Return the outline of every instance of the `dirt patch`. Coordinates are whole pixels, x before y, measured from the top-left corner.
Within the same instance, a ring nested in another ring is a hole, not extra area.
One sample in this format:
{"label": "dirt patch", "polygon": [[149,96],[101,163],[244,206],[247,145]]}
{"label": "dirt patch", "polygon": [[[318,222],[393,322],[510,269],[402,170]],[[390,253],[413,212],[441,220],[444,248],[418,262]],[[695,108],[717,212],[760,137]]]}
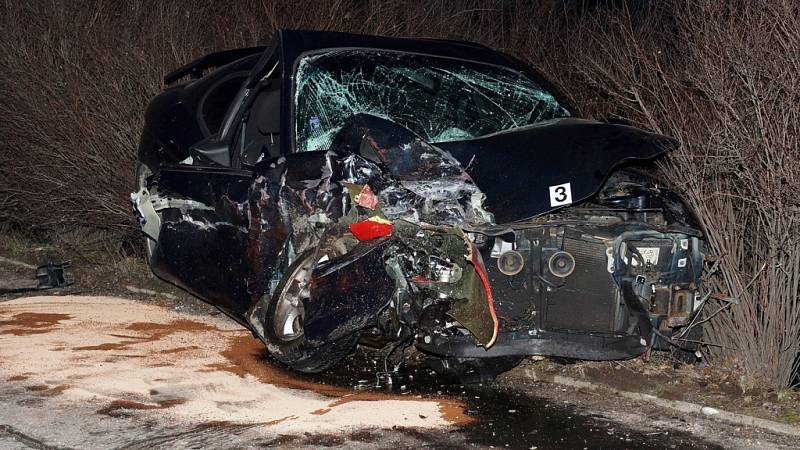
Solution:
{"label": "dirt patch", "polygon": [[[183,332],[220,331],[216,327],[203,323],[191,320],[180,319],[167,323],[138,322],[130,324],[125,328],[142,333],[142,335],[136,336],[114,334],[113,337],[124,337],[131,340],[88,346],[74,347],[73,350],[83,351],[84,350],[99,350],[103,351],[112,350],[127,350],[130,346],[157,341],[173,334]],[[187,348],[183,347],[178,349],[168,349],[161,352],[163,354],[178,353]],[[199,348],[195,346],[193,349]]]}
{"label": "dirt patch", "polygon": [[72,386],[68,384],[63,384],[52,386],[45,384],[41,384],[39,385],[34,385],[25,387],[26,390],[36,392],[41,395],[51,397],[60,395],[66,390],[71,388]]}
{"label": "dirt patch", "polygon": [[221,352],[222,356],[228,360],[229,364],[210,364],[209,368],[227,371],[241,377],[252,376],[261,382],[281,387],[311,391],[325,396],[338,397],[351,393],[350,390],[336,386],[322,384],[305,380],[299,373],[291,373],[286,370],[274,366],[272,362],[268,360],[264,344],[250,335],[230,337],[227,349]]}
{"label": "dirt patch", "polygon": [[338,434],[317,434],[315,435],[309,435],[303,440],[303,444],[309,446],[336,447],[344,445],[347,439],[343,436]]}
{"label": "dirt patch", "polygon": [[98,350],[102,351],[113,350],[120,350],[127,349],[130,342],[122,342],[118,343],[106,343],[97,345],[89,346],[74,347],[73,350],[83,351],[86,350]]}
{"label": "dirt patch", "polygon": [[26,387],[26,390],[33,391],[44,391],[49,389],[49,386],[45,385],[33,385],[35,386],[30,386]]}
{"label": "dirt patch", "polygon": [[129,415],[130,411],[139,410],[153,410],[170,408],[185,403],[187,399],[171,399],[159,401],[154,404],[141,403],[129,400],[114,400],[107,406],[96,411],[98,414],[107,415],[113,417],[120,417]]}
{"label": "dirt patch", "polygon": [[185,347],[180,347],[161,351],[161,354],[168,354],[181,353],[196,350],[200,348],[201,347],[195,346],[189,346]]}
{"label": "dirt patch", "polygon": [[150,332],[150,339],[156,339],[181,331],[195,332],[200,331],[220,331],[217,327],[204,323],[192,320],[185,319],[181,319],[166,323],[138,322],[130,324],[126,328],[130,330],[142,332]]}
{"label": "dirt patch", "polygon": [[649,361],[642,359],[606,362],[581,362],[564,364],[553,361],[527,362],[514,372],[521,375],[526,369],[536,379],[547,379],[557,374],[605,385],[615,389],[652,395],[662,398],[701,404],[728,411],[795,425],[800,422],[792,413],[800,410],[800,390],[775,390],[764,386],[742,385],[740,372],[735,365],[705,366],[686,364],[672,359],[667,355],[654,354]]}
{"label": "dirt patch", "polygon": [[354,432],[348,434],[347,438],[352,441],[368,443],[373,443],[379,440],[381,438],[377,434],[366,430],[362,430]]}
{"label": "dirt patch", "polygon": [[613,363],[603,363],[586,366],[582,368],[583,373],[586,379],[597,380],[607,380],[607,382],[614,383],[617,388],[623,390],[631,390],[638,389],[645,385],[662,385],[671,381],[670,377],[659,372],[653,371],[642,372],[630,369],[627,365]]}
{"label": "dirt patch", "polygon": [[0,334],[11,334],[17,336],[21,336],[46,333],[53,331],[63,321],[71,319],[71,315],[66,314],[25,312],[13,315],[11,320],[0,321],[0,327],[11,327],[0,331]]}
{"label": "dirt patch", "polygon": [[111,297],[51,297],[20,298],[0,303],[0,313],[5,317],[30,313],[66,314],[73,319],[62,323],[56,332],[6,337],[0,349],[0,376],[6,378],[24,374],[38,397],[61,395],[66,403],[87,406],[91,415],[128,416],[147,421],[187,424],[194,427],[217,421],[263,428],[269,434],[332,433],[342,429],[387,428],[398,423],[414,427],[437,429],[449,426],[451,417],[443,418],[443,403],[458,409],[458,401],[402,394],[354,390],[352,386],[322,377],[302,376],[270,360],[263,345],[238,325],[220,316],[189,319],[162,307]]}
{"label": "dirt patch", "polygon": [[61,384],[49,388],[40,394],[50,397],[61,395],[67,390],[72,388],[72,385],[68,384]]}
{"label": "dirt patch", "polygon": [[53,396],[60,395],[66,390],[71,388],[72,386],[68,384],[60,384],[49,389],[45,394],[48,396]]}
{"label": "dirt patch", "polygon": [[270,426],[271,426],[279,424],[284,422],[288,420],[293,420],[298,418],[298,416],[292,415],[285,417],[267,422],[263,425]]}
{"label": "dirt patch", "polygon": [[[268,357],[262,342],[248,335],[230,337],[230,342],[226,350],[220,353],[228,360],[230,364],[213,364],[208,367],[212,369],[223,370],[235,374],[240,377],[252,376],[261,382],[276,386],[314,392],[325,396],[337,398],[325,407],[312,411],[312,415],[324,415],[330,412],[335,408],[353,402],[373,401],[375,402],[391,400],[404,401],[419,401],[418,397],[375,391],[374,390],[355,392],[350,388],[322,383],[305,379],[305,375],[276,366]],[[430,399],[436,401],[443,419],[454,425],[460,426],[473,422],[474,418],[467,416],[464,412],[464,405],[459,401],[447,398],[437,398],[433,397]]]}
{"label": "dirt patch", "polygon": [[466,415],[464,405],[459,402],[451,400],[439,400],[439,411],[441,414],[443,419],[454,425],[461,426],[467,425],[475,422],[476,418]]}

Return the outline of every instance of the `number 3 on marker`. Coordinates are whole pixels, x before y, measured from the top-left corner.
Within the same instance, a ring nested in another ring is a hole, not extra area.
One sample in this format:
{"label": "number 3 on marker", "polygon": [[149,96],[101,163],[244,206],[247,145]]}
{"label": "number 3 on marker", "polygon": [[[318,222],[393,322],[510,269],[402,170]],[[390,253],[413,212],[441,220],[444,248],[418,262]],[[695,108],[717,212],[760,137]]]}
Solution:
{"label": "number 3 on marker", "polygon": [[553,207],[572,204],[571,186],[570,183],[566,183],[559,185],[549,186],[550,206]]}

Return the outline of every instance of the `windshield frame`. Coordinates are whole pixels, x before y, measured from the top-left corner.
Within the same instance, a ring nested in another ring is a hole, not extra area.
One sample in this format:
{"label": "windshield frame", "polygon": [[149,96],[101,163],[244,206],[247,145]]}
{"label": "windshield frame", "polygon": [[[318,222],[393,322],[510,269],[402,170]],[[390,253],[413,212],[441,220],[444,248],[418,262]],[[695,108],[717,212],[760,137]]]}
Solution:
{"label": "windshield frame", "polygon": [[[463,58],[456,58],[426,53],[369,47],[331,47],[304,52],[299,54],[292,64],[290,79],[291,89],[287,97],[289,105],[288,123],[291,137],[289,142],[291,153],[298,153],[297,146],[297,98],[298,80],[297,75],[301,61],[306,58],[334,52],[353,51],[358,51],[366,53],[392,53],[424,57],[463,63],[475,66],[484,66],[511,72],[527,79],[537,85],[543,91],[551,95],[561,108],[565,110],[569,117],[573,117],[573,112],[571,107],[563,101],[557,90],[552,89],[549,82],[542,83],[539,76],[533,76],[526,70],[516,67],[476,61]],[[472,139],[476,139],[483,136],[477,136]],[[505,130],[500,130],[499,132],[512,130]]]}

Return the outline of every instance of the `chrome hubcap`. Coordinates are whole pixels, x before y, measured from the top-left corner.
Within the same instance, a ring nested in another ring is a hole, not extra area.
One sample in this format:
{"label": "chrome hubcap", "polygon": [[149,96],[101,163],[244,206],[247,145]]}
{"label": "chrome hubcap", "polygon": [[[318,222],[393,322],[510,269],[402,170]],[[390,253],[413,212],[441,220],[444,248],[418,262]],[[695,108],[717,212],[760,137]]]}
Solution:
{"label": "chrome hubcap", "polygon": [[311,276],[311,267],[307,264],[303,264],[294,271],[282,290],[278,299],[273,319],[273,326],[275,335],[280,339],[284,341],[288,341],[293,340],[303,335],[303,321],[304,317],[303,300],[309,298],[310,294],[309,288],[309,284]]}

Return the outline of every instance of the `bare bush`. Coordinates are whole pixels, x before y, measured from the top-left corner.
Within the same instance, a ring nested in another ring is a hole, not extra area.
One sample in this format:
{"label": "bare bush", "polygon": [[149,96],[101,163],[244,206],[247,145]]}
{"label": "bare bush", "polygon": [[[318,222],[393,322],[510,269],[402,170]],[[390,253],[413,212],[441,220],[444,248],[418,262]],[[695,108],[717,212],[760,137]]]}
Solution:
{"label": "bare bush", "polygon": [[732,357],[747,370],[743,385],[767,382],[777,387],[790,385],[797,377],[800,348],[800,203],[796,194],[800,185],[800,116],[796,106],[800,92],[800,8],[792,1],[752,2],[677,1],[637,11],[626,7],[595,12],[588,17],[568,17],[575,40],[565,45],[571,61],[564,76],[570,78],[584,110],[597,115],[623,117],[639,125],[677,137],[683,146],[660,165],[663,173],[689,200],[704,226],[713,263],[706,282],[713,294],[705,308],[706,335],[711,357]]}
{"label": "bare bush", "polygon": [[69,2],[65,0],[4,1],[0,10],[0,65],[0,221],[34,233],[57,229],[98,229],[123,242],[137,242],[127,198],[132,182],[132,162],[146,104],[161,88],[161,77],[171,69],[213,50],[266,43],[276,28],[309,28],[389,35],[462,38],[487,44],[522,57],[558,83],[584,116],[620,118],[679,138],[683,147],[661,163],[661,171],[689,199],[704,226],[713,260],[706,281],[713,294],[704,309],[709,354],[715,361],[734,357],[752,380],[764,380],[776,386],[787,386],[797,374],[797,356],[800,351],[800,207],[797,196],[800,175],[797,106],[800,95],[800,7],[792,0],[733,1],[677,0],[654,2],[622,2],[436,1],[271,1],[182,3],[151,0]]}

